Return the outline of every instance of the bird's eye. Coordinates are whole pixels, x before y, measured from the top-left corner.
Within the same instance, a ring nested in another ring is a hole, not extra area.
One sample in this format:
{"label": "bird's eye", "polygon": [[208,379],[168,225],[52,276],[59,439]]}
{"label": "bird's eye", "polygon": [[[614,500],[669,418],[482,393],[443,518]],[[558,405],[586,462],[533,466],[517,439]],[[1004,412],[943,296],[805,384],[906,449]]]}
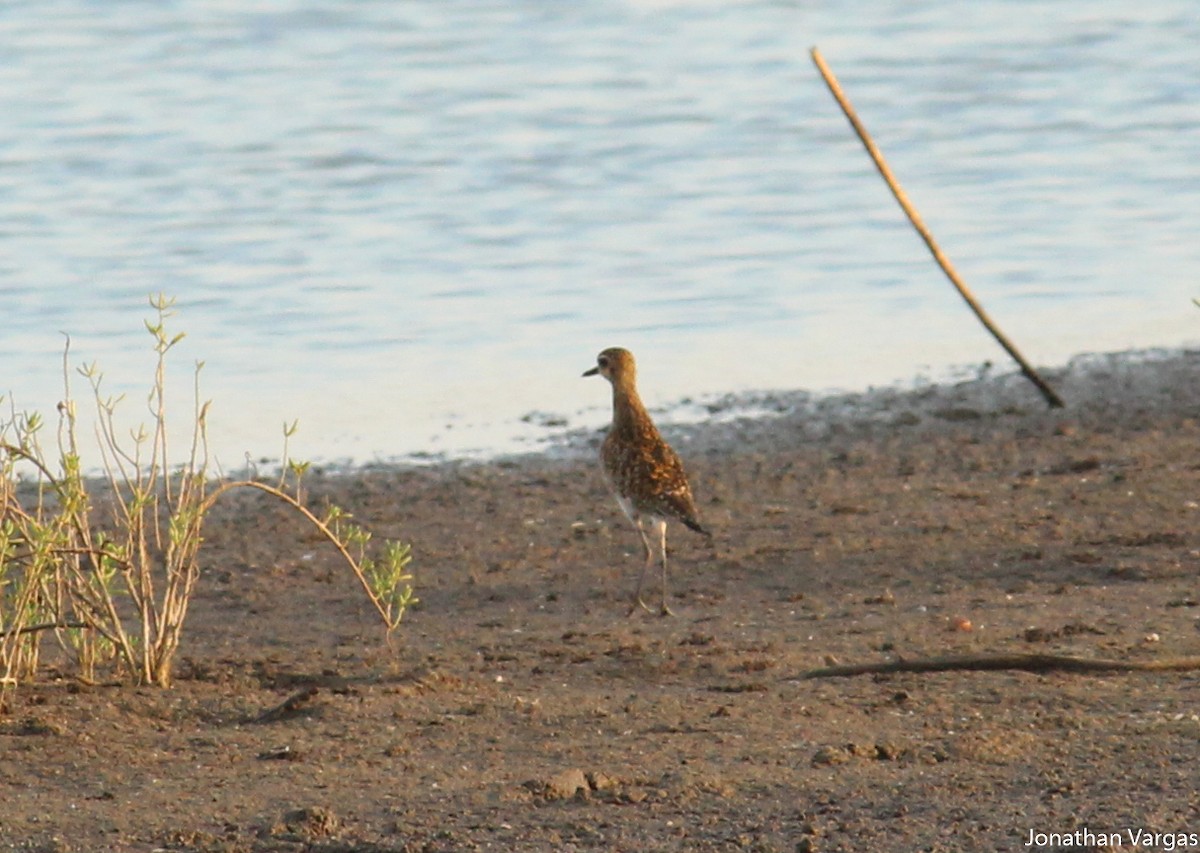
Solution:
{"label": "bird's eye", "polygon": [[607,356],[600,356],[598,359],[598,365],[601,367],[607,367],[609,363],[609,360]]}

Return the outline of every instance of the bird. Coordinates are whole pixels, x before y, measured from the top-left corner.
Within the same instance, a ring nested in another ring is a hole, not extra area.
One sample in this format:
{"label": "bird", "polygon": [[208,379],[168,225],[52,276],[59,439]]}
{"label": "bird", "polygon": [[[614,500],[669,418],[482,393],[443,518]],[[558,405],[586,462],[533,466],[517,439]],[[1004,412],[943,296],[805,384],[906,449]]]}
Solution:
{"label": "bird", "polygon": [[629,614],[633,614],[639,607],[648,612],[654,612],[643,599],[642,592],[648,572],[655,561],[655,550],[647,531],[647,524],[656,542],[662,582],[659,616],[673,615],[667,603],[667,568],[666,533],[668,520],[674,519],[712,541],[712,534],[701,521],[681,459],[662,437],[640,399],[636,384],[636,362],[631,352],[617,346],[600,351],[595,366],[583,373],[583,377],[602,376],[611,383],[613,408],[612,423],[601,447],[600,458],[607,481],[619,505],[639,533],[645,552],[645,560]]}

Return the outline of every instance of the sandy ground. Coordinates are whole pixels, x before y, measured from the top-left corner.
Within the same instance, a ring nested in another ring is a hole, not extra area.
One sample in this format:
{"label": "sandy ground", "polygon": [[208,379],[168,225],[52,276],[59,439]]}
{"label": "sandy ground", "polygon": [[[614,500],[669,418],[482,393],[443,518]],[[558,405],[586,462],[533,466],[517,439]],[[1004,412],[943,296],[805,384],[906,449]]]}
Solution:
{"label": "sandy ground", "polygon": [[[1193,673],[1103,675],[959,672],[802,681],[797,675],[820,665],[953,653],[1048,652],[1141,660],[1200,654],[1200,489],[1196,387],[1200,354],[1088,358],[1049,376],[1071,405],[1051,413],[1020,376],[828,399],[783,394],[758,400],[778,415],[672,431],[716,543],[673,527],[673,617],[625,616],[641,558],[639,541],[604,490],[587,434],[555,454],[487,463],[316,475],[309,482],[315,500],[333,499],[373,528],[414,542],[419,604],[388,646],[348,572],[298,523],[267,499],[245,494],[222,505],[207,530],[203,575],[172,689],[81,685],[48,669],[0,718],[0,851],[160,850],[201,851],[729,850],[777,851],[1134,849],[1126,831],[1161,834],[1147,849],[1200,847],[1200,677]],[[299,692],[308,696],[293,713],[262,720],[263,713]]]}

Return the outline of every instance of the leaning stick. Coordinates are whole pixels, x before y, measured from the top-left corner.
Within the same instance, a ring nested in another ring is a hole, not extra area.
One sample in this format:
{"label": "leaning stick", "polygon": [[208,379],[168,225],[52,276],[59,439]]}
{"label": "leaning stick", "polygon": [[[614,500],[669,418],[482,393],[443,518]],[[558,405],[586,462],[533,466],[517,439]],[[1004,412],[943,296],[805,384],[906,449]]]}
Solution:
{"label": "leaning stick", "polygon": [[1173,672],[1200,670],[1200,657],[1162,659],[1141,661],[1100,659],[1050,654],[1001,654],[997,655],[973,655],[907,659],[859,664],[836,665],[805,671],[794,678],[801,679],[829,678],[906,672],[915,673],[958,671],[993,671],[1004,670],[1034,672],[1060,671],[1082,673]]}
{"label": "leaning stick", "polygon": [[831,93],[843,111],[898,203],[942,270],[983,325],[1016,362],[1026,377],[1035,385],[1052,408],[1064,407],[1063,401],[1024,358],[1014,345],[990,318],[940,248],[891,171],[882,154],[861,122],[820,52],[815,46],[811,51],[812,59]]}

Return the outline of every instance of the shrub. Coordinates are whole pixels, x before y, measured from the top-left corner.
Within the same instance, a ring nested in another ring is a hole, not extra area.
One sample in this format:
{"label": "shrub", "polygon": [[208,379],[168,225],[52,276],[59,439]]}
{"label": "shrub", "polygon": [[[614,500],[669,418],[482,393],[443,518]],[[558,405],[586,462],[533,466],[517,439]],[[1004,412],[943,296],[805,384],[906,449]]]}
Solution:
{"label": "shrub", "polygon": [[157,357],[149,399],[151,422],[122,439],[114,421],[121,399],[106,396],[95,363],[78,369],[88,382],[98,419],[101,483],[89,483],[84,473],[77,437],[76,403],[70,390],[69,339],[64,350],[64,400],[59,405],[59,426],[53,458],[41,444],[44,423],[40,415],[11,411],[0,423],[0,690],[8,690],[36,673],[41,635],[51,631],[74,661],[81,678],[93,680],[97,664],[115,662],[141,683],[168,686],[191,598],[200,577],[199,553],[204,523],[218,498],[235,489],[256,489],[282,501],[330,542],[354,574],[382,620],[389,638],[413,602],[410,546],[387,540],[375,557],[368,546],[372,536],[335,505],[318,517],[304,502],[301,482],[308,465],[287,459],[287,441],[297,425],[285,426],[285,454],[278,482],[220,480],[210,475],[207,448],[207,402],[200,401],[199,378],[203,363],[195,365],[192,431],[187,462],[170,467],[166,393],[167,355],[185,335],[169,335],[165,327],[175,301],[160,295],[150,298],[156,321],[146,323]]}

